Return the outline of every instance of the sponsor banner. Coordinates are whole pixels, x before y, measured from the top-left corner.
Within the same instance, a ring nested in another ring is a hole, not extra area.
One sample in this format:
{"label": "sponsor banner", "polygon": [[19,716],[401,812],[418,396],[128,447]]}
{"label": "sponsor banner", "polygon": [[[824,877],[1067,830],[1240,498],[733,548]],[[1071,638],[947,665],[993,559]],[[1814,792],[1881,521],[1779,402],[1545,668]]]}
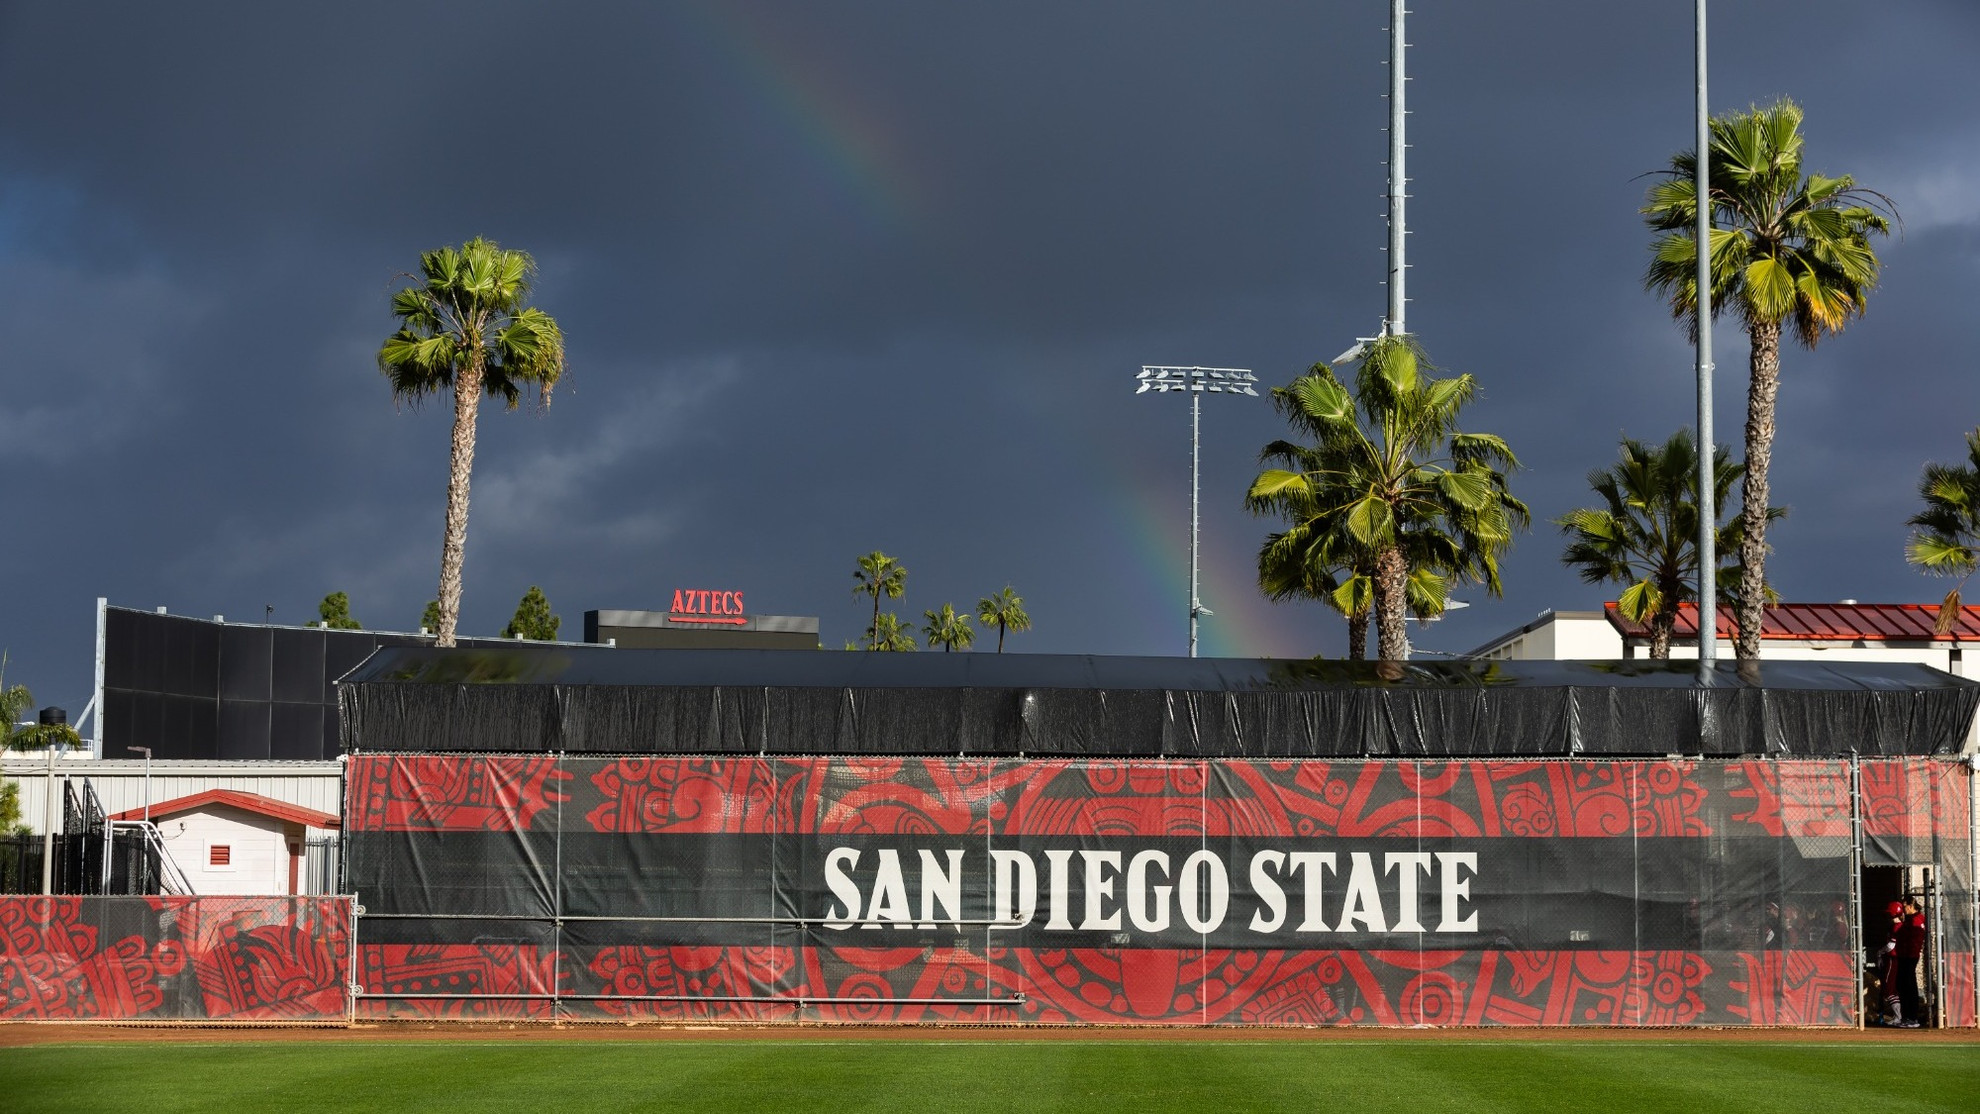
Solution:
{"label": "sponsor banner", "polygon": [[1280,1024],[1851,1025],[1849,764],[1840,762],[1524,761],[1138,761],[855,758],[548,758],[354,755],[347,835],[350,885],[370,912],[361,934],[366,990],[410,996],[365,1005],[372,1012],[434,1016],[538,1016],[539,1000],[452,996],[558,994],[563,1013],[606,1017]]}
{"label": "sponsor banner", "polygon": [[0,896],[0,1020],[118,1020],[341,1021],[346,1019],[351,952],[349,900],[336,897]]}

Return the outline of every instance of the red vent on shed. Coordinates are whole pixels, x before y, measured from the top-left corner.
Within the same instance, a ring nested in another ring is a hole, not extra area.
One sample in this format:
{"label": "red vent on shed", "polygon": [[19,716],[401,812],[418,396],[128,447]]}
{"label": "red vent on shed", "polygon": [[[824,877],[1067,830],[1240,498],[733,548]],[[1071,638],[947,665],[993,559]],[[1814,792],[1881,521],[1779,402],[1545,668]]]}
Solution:
{"label": "red vent on shed", "polygon": [[231,849],[229,845],[215,845],[210,846],[209,866],[229,866],[231,859]]}

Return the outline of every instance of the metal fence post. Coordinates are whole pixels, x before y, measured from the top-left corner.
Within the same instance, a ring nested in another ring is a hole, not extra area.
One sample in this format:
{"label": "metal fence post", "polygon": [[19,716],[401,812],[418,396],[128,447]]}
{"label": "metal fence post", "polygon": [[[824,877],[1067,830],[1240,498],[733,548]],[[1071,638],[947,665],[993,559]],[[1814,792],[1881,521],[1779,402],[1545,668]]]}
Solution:
{"label": "metal fence post", "polygon": [[1865,986],[1862,926],[1863,916],[1861,879],[1863,868],[1863,837],[1861,803],[1860,759],[1852,754],[1849,767],[1851,840],[1849,893],[1850,917],[1850,944],[1853,994],[1852,1011],[1857,1029],[1865,1029],[1864,1004]]}

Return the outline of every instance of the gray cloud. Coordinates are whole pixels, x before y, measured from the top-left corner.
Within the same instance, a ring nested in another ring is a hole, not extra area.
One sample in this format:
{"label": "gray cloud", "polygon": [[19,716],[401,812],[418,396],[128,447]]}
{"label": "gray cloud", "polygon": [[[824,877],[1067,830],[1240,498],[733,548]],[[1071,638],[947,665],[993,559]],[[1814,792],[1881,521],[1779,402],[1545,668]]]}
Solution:
{"label": "gray cloud", "polygon": [[[848,590],[853,556],[883,546],[912,567],[906,614],[1016,584],[1040,622],[1019,648],[1076,652],[1179,652],[1187,458],[1182,410],[1130,395],[1141,362],[1248,365],[1277,383],[1375,327],[1382,311],[1383,13],[1373,5],[1005,4],[975,10],[892,2],[772,3],[731,3],[119,7],[82,4],[0,8],[0,270],[0,463],[13,537],[56,523],[54,543],[0,549],[0,640],[38,695],[79,707],[88,683],[91,600],[301,620],[327,590],[345,588],[369,625],[409,627],[433,591],[447,448],[445,408],[397,413],[371,359],[390,326],[385,294],[422,249],[480,233],[537,254],[540,300],[571,336],[571,389],[543,416],[484,414],[470,537],[466,630],[496,630],[529,583],[543,584],[572,627],[584,607],[649,606],[675,585],[744,587],[762,610],[821,615],[832,646],[862,623]],[[1642,290],[1641,175],[1690,142],[1690,12],[1539,0],[1424,10],[1411,17],[1412,322],[1441,363],[1481,377],[1470,425],[1506,434],[1529,465],[1518,485],[1542,522],[1576,504],[1622,433],[1657,438],[1691,419],[1690,350],[1660,305]],[[1902,521],[1922,462],[1953,457],[1980,414],[1968,369],[1980,328],[1965,308],[1980,262],[1972,122],[1980,14],[1953,0],[1908,0],[1876,12],[1825,2],[1715,7],[1715,103],[1730,106],[1789,93],[1808,106],[1811,161],[1892,194],[1907,219],[1867,318],[1814,352],[1788,351],[1776,481],[1795,513],[1777,536],[1776,578],[1789,596],[1922,599],[1940,588],[1902,565]],[[1205,414],[1204,576],[1216,652],[1339,653],[1340,625],[1322,612],[1256,600],[1248,560],[1267,527],[1236,506],[1257,448],[1282,430],[1263,402]],[[1543,524],[1514,551],[1504,601],[1482,600],[1418,636],[1432,649],[1461,650],[1548,607],[1593,607],[1603,597],[1558,567],[1558,538]],[[1745,351],[1731,325],[1720,331],[1720,435],[1738,438]],[[1852,27],[1848,64],[1814,69],[1789,17]]]}

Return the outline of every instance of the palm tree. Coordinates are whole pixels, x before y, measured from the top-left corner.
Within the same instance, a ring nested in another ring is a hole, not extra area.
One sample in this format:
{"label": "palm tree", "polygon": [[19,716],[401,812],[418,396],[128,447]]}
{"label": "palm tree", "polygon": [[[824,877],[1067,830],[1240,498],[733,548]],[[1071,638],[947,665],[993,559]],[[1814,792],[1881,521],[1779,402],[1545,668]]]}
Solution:
{"label": "palm tree", "polygon": [[31,691],[25,686],[17,684],[9,689],[4,682],[7,654],[0,650],[0,753],[13,748],[19,725],[24,719],[33,702]]}
{"label": "palm tree", "polygon": [[462,570],[478,409],[482,394],[499,396],[513,411],[526,387],[537,392],[544,405],[565,368],[564,339],[557,323],[541,310],[525,305],[536,269],[528,253],[504,249],[478,237],[457,248],[445,247],[424,253],[415,283],[396,292],[391,305],[401,327],[384,342],[377,357],[380,370],[388,377],[396,400],[416,404],[430,395],[451,392],[454,409],[448,490],[438,600],[437,646],[454,646],[462,591]]}
{"label": "palm tree", "polygon": [[[1344,528],[1344,516],[1321,517],[1313,507],[1309,487],[1295,487],[1268,499],[1246,499],[1254,514],[1276,513],[1293,524],[1288,530],[1269,534],[1259,553],[1259,583],[1262,592],[1272,600],[1316,599],[1342,614],[1348,622],[1348,659],[1360,660],[1366,657],[1367,633],[1373,611],[1374,555],[1357,544]],[[1405,590],[1408,612],[1424,620],[1436,616],[1445,610],[1451,577],[1434,569],[1439,553],[1426,549],[1412,558]],[[1423,535],[1411,535],[1412,544],[1425,540]]]}
{"label": "palm tree", "polygon": [[[1457,416],[1476,388],[1469,374],[1439,380],[1420,373],[1425,357],[1412,337],[1392,334],[1374,342],[1363,358],[1351,393],[1322,362],[1288,386],[1273,389],[1274,405],[1316,444],[1274,441],[1260,456],[1288,467],[1261,471],[1246,495],[1254,511],[1276,510],[1295,519],[1287,533],[1320,558],[1336,554],[1369,575],[1381,660],[1394,663],[1407,659],[1405,615],[1414,608],[1435,614],[1450,583],[1477,582],[1499,595],[1498,559],[1531,517],[1525,505],[1510,494],[1505,474],[1519,464],[1506,443],[1496,435],[1459,432]],[[1272,571],[1261,564],[1261,581]]]}
{"label": "palm tree", "polygon": [[1941,635],[1951,632],[1961,608],[1961,587],[1980,562],[1980,428],[1966,435],[1969,462],[1967,466],[1927,464],[1919,489],[1926,508],[1908,519],[1906,524],[1917,527],[1906,550],[1907,561],[1933,574],[1959,576],[1962,580],[1949,591],[1939,609],[1937,629]]}
{"label": "palm tree", "polygon": [[4,682],[7,654],[0,650],[0,753],[10,750],[37,750],[59,745],[75,748],[81,745],[80,736],[70,724],[51,725],[34,723],[21,726],[33,704],[32,692],[24,685],[17,684],[8,689]]}
{"label": "palm tree", "polygon": [[855,598],[865,595],[873,598],[873,620],[868,629],[869,649],[877,648],[870,644],[875,640],[880,624],[880,602],[883,597],[897,599],[904,595],[905,578],[908,571],[896,560],[877,550],[857,559],[857,567],[854,573],[855,585],[852,593]]}
{"label": "palm tree", "polygon": [[[1348,625],[1349,658],[1356,661],[1366,657],[1366,639],[1372,608],[1372,580],[1365,568],[1334,550],[1340,537],[1331,532],[1315,537],[1298,529],[1296,512],[1286,514],[1296,522],[1293,529],[1268,534],[1258,556],[1260,590],[1271,600],[1308,599],[1319,600],[1344,616]],[[1254,513],[1265,513],[1265,508],[1254,508]]]}
{"label": "palm tree", "polygon": [[891,611],[877,614],[874,626],[869,629],[866,649],[870,651],[893,652],[910,652],[918,650],[911,626],[903,624],[896,614]]}
{"label": "palm tree", "polygon": [[1012,587],[1007,585],[998,594],[979,599],[977,619],[987,627],[995,625],[998,631],[997,653],[1002,653],[1006,630],[1022,632],[1031,630],[1031,621],[1023,606],[1023,599],[1016,595]]}
{"label": "palm tree", "polygon": [[[1737,656],[1748,660],[1758,657],[1762,625],[1769,477],[1780,369],[1780,340],[1785,326],[1808,349],[1864,313],[1866,296],[1879,280],[1880,266],[1869,237],[1888,234],[1895,210],[1886,196],[1857,186],[1853,178],[1803,173],[1802,109],[1786,98],[1770,106],[1716,116],[1710,124],[1711,302],[1714,315],[1730,308],[1747,330],[1750,346],[1740,558]],[[1668,300],[1674,316],[1697,328],[1695,152],[1679,152],[1651,189],[1642,212],[1657,237],[1645,285]]]}
{"label": "palm tree", "polygon": [[[1650,626],[1652,659],[1667,660],[1680,603],[1696,599],[1698,516],[1698,459],[1691,433],[1681,430],[1660,447],[1650,447],[1629,438],[1622,441],[1619,463],[1590,472],[1587,480],[1603,505],[1573,510],[1554,521],[1570,539],[1561,559],[1589,584],[1616,583],[1628,585],[1617,599],[1617,611],[1626,619]],[[1740,576],[1735,556],[1743,528],[1740,518],[1716,526],[1714,550],[1722,566],[1715,571],[1715,583],[1735,600]],[[1745,470],[1723,445],[1714,451],[1714,506],[1724,512],[1729,494]],[[1786,515],[1783,509],[1771,508],[1769,522]]]}
{"label": "palm tree", "polygon": [[941,645],[946,653],[959,648],[966,650],[973,646],[974,630],[967,614],[957,613],[952,604],[945,603],[939,611],[931,610],[923,611],[926,622],[923,628],[929,647]]}

